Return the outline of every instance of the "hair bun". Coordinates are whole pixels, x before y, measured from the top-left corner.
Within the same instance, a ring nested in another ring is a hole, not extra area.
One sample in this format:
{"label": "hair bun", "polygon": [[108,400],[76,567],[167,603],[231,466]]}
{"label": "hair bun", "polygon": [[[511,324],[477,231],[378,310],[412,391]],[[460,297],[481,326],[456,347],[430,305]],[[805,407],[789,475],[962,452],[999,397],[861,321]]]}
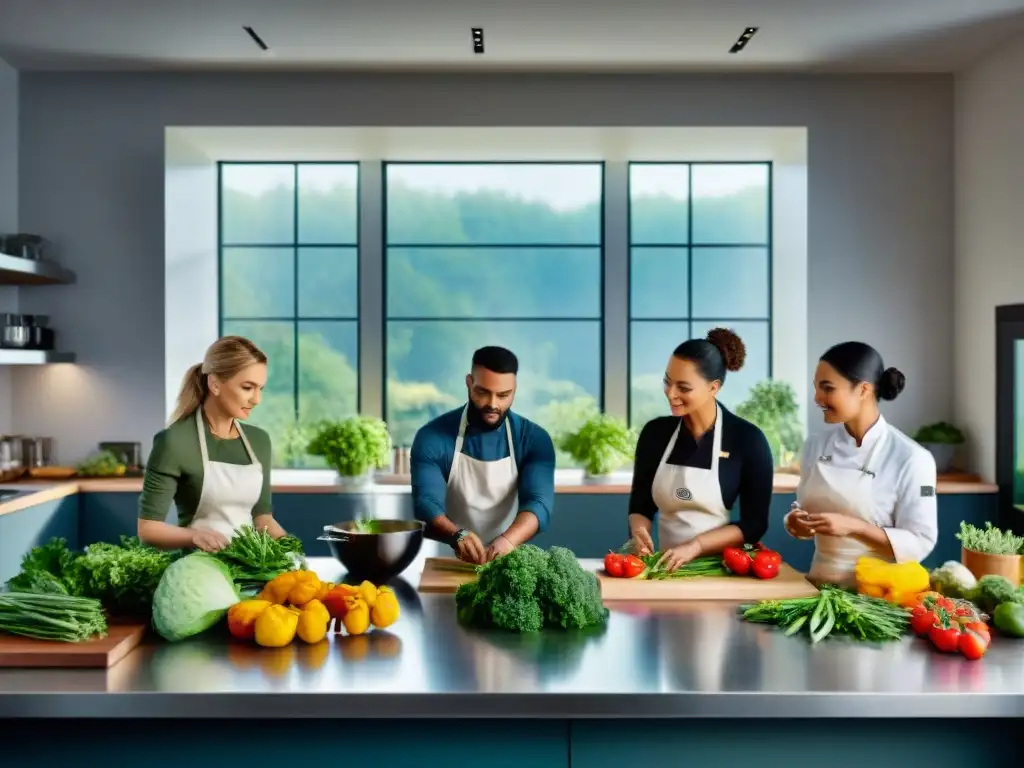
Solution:
{"label": "hair bun", "polygon": [[881,399],[889,401],[894,400],[903,391],[906,381],[904,374],[894,367],[888,367],[883,373],[877,387],[878,395]]}
{"label": "hair bun", "polygon": [[739,371],[745,362],[746,354],[745,345],[741,338],[732,330],[725,328],[713,328],[707,335],[707,340],[717,348],[722,355],[727,370],[732,372]]}

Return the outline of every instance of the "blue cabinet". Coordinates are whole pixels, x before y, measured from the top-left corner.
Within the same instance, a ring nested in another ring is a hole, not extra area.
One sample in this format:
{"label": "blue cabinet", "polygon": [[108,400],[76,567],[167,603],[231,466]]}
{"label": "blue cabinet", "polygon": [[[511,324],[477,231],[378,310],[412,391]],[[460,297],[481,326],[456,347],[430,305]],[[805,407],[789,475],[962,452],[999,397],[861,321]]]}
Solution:
{"label": "blue cabinet", "polygon": [[80,546],[78,531],[78,495],[71,495],[21,510],[0,515],[0,586],[18,573],[23,556],[32,548],[48,541],[52,538],[65,538],[71,548]]}

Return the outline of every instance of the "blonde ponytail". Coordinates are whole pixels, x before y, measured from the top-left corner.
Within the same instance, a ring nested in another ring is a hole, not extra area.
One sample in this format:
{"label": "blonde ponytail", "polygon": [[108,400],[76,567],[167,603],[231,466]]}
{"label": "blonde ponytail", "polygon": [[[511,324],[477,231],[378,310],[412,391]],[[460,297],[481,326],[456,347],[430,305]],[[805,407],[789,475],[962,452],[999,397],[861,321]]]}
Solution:
{"label": "blonde ponytail", "polygon": [[213,343],[206,352],[203,362],[191,366],[184,376],[175,407],[168,423],[173,424],[195,413],[209,395],[208,376],[215,375],[226,382],[251,364],[268,364],[267,356],[252,341],[240,336],[225,336]]}
{"label": "blonde ponytail", "polygon": [[203,371],[203,364],[199,363],[190,367],[184,377],[180,388],[175,407],[170,419],[170,423],[175,423],[184,418],[193,414],[202,404],[208,391],[206,375]]}

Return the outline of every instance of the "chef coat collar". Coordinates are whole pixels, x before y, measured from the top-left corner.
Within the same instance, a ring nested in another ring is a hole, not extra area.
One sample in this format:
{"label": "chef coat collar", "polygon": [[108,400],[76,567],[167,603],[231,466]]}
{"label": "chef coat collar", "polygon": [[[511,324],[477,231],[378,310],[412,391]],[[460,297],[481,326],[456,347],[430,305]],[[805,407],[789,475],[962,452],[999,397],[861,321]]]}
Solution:
{"label": "chef coat collar", "polygon": [[838,432],[838,441],[842,444],[854,450],[869,450],[887,431],[888,425],[883,415],[879,414],[877,421],[872,425],[866,433],[859,448],[858,447],[854,438],[849,432],[844,425]]}

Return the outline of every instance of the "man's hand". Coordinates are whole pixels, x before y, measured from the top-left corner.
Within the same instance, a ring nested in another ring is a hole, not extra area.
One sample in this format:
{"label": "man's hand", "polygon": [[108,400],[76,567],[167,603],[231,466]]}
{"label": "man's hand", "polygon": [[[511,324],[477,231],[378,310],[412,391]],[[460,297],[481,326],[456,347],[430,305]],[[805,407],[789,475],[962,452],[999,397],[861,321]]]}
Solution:
{"label": "man's hand", "polygon": [[192,535],[192,542],[195,547],[203,551],[212,553],[224,549],[229,543],[227,538],[217,531],[201,529],[195,529]]}
{"label": "man's hand", "polygon": [[701,545],[695,540],[670,549],[665,552],[658,562],[658,565],[664,565],[668,572],[672,572],[701,555]]}
{"label": "man's hand", "polygon": [[815,534],[821,534],[835,536],[849,536],[861,532],[865,523],[859,518],[837,513],[823,513],[817,514],[809,513],[806,518],[806,523],[809,529]]}
{"label": "man's hand", "polygon": [[467,532],[459,541],[456,545],[455,550],[459,559],[474,564],[483,564],[486,560],[486,550],[480,538],[474,532]]}
{"label": "man's hand", "polygon": [[499,535],[489,545],[486,552],[486,561],[489,562],[497,558],[505,555],[513,551],[515,547],[504,535]]}

